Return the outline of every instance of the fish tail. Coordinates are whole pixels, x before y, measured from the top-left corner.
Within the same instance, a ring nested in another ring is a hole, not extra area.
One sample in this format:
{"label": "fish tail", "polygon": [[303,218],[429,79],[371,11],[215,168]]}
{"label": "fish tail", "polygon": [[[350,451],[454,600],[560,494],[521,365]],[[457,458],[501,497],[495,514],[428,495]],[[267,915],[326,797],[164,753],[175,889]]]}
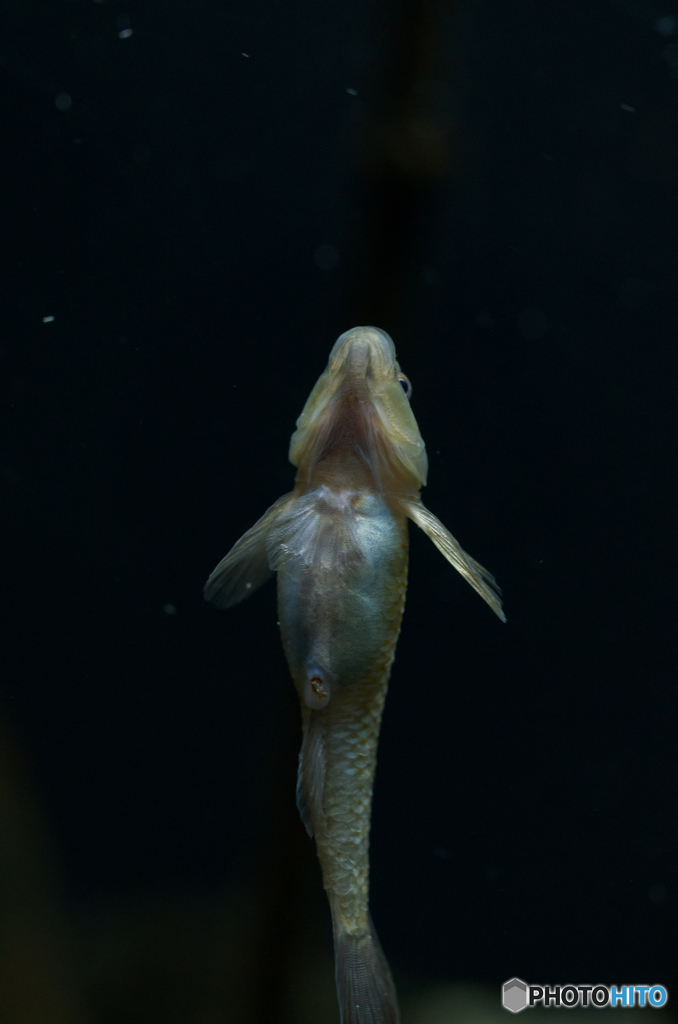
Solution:
{"label": "fish tail", "polygon": [[390,970],[368,912],[367,927],[356,933],[347,931],[342,925],[339,915],[333,905],[332,910],[334,933],[337,990],[341,1024],[400,1024],[397,997]]}

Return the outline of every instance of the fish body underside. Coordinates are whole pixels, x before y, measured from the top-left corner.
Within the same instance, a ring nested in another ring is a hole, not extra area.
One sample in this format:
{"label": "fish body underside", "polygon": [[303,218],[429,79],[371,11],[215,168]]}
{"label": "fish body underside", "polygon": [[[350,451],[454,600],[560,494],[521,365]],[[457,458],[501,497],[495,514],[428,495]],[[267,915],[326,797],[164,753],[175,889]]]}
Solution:
{"label": "fish body underside", "polygon": [[391,338],[374,328],[356,328],[341,336],[297,423],[289,458],[298,469],[294,491],[280,498],[235,545],[210,576],[204,595],[224,609],[248,596],[276,571],[280,628],[288,664],[301,702],[303,731],[296,799],[305,827],[315,838],[333,916],[337,988],[342,1024],[399,1024],[397,1000],[389,969],[371,922],[368,906],[369,874],[368,852],[372,793],[381,716],[405,601],[408,555],[408,518],[416,523],[502,620],[501,604],[493,577],[472,559],[423,503],[418,493],[428,474],[425,449],[409,404],[410,386],[397,364]]}
{"label": "fish body underside", "polygon": [[[320,540],[312,561],[295,561],[278,573],[279,619],[284,648],[302,706],[303,740],[299,765],[297,803],[306,827],[315,837],[333,917],[338,982],[345,1021],[360,1020],[350,1008],[377,1004],[390,1014],[373,1020],[396,1021],[397,1010],[390,972],[376,940],[368,912],[369,863],[368,858],[371,803],[381,716],[404,607],[407,580],[408,538],[406,517],[382,496],[334,493],[324,486],[297,499],[312,507]],[[357,991],[364,984],[375,991]]]}

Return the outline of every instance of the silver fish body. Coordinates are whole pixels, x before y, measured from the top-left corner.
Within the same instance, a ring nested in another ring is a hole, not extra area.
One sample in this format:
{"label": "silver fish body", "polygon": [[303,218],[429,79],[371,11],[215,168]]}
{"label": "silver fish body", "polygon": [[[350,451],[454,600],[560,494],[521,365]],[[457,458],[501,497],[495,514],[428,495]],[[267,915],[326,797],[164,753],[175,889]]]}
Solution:
{"label": "silver fish body", "polygon": [[396,989],[369,916],[369,827],[379,727],[405,601],[408,554],[408,518],[417,523],[503,620],[498,591],[491,575],[465,553],[449,532],[422,504],[418,490],[426,481],[427,463],[425,449],[409,405],[391,338],[375,328],[355,328],[340,337],[332,350],[328,367],[314,388],[297,423],[289,458],[298,468],[294,491],[278,500],[217,566],[207,582],[204,595],[220,607],[229,607],[250,594],[275,571],[278,577],[278,607],[283,646],[301,703],[303,732],[296,799],[306,828],[315,839],[333,917],[337,987],[342,1024],[398,1024]]}
{"label": "silver fish body", "polygon": [[[277,577],[280,626],[287,659],[301,701],[304,736],[300,758],[297,798],[301,815],[310,833],[315,834],[324,880],[332,908],[337,941],[369,943],[372,932],[368,914],[368,856],[370,815],[379,726],[404,605],[407,582],[407,518],[380,494],[333,493],[323,485],[299,499],[298,504],[312,504],[318,531],[336,539],[337,532],[344,535],[341,546],[326,542],[314,561],[286,557]],[[345,521],[339,526],[331,520],[339,515]]]}

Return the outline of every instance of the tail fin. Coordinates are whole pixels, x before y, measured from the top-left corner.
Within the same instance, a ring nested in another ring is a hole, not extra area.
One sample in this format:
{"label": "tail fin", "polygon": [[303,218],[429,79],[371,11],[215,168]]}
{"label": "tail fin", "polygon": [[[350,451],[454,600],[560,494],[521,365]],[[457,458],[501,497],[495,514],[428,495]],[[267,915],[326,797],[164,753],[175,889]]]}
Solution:
{"label": "tail fin", "polygon": [[340,1006],[341,1024],[399,1024],[399,1013],[396,993],[389,967],[370,918],[368,932],[358,936],[352,935],[343,930],[333,909],[337,993]]}

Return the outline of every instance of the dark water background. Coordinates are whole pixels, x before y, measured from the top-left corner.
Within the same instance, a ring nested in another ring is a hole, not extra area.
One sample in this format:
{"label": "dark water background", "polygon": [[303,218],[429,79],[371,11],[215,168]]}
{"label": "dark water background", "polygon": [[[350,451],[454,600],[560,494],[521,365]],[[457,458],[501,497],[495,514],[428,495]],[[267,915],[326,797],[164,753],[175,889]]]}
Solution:
{"label": "dark water background", "polygon": [[[2,44],[2,372],[3,633],[2,714],[11,756],[4,787],[24,792],[47,848],[50,926],[75,935],[71,967],[89,1020],[228,1021],[121,994],[105,952],[93,996],[78,964],[135,900],[160,933],[177,897],[247,918],[252,952],[242,976],[263,979],[271,1003],[241,1019],[288,1019],[276,1002],[289,942],[316,944],[329,957],[329,928],[318,870],[293,806],[298,710],[279,645],[272,586],[226,616],[202,603],[203,580],[236,538],[292,483],[286,448],[294,423],[337,335],[360,321],[392,332],[431,460],[425,502],[503,586],[508,623],[503,627],[422,536],[412,536],[411,585],[381,738],[372,838],[372,910],[396,977],[413,986],[454,978],[493,986],[515,974],[532,981],[655,983],[676,981],[677,853],[675,523],[678,254],[678,20],[657,1],[493,0],[410,6],[412,23],[430,18],[417,56],[400,4],[330,3],[24,0],[5,5]],[[10,854],[3,888],[12,914],[32,902],[44,868],[16,888]],[[179,949],[202,949],[199,922]],[[35,1021],[17,995],[14,1022]],[[3,841],[13,850],[11,810]]]}

